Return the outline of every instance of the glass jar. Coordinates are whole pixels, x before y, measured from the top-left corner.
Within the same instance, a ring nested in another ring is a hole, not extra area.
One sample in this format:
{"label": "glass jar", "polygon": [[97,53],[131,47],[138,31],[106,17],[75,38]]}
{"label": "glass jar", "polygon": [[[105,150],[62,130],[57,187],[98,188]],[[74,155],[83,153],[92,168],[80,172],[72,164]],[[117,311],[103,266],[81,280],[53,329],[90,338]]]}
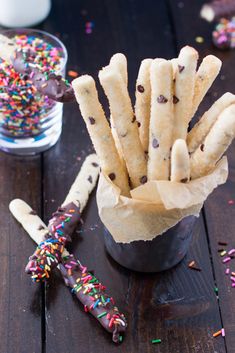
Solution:
{"label": "glass jar", "polygon": [[[15,85],[13,73],[13,79],[9,78],[12,73],[12,69],[7,65],[0,63],[0,77],[1,81],[0,90],[0,149],[6,152],[21,155],[30,155],[44,151],[54,145],[58,140],[61,134],[62,126],[63,104],[52,100],[45,96],[39,94],[30,82],[30,79],[23,80],[17,76]],[[20,42],[27,40],[27,45],[30,40],[36,39],[38,53],[38,58],[40,58],[40,46],[46,50],[43,55],[49,51],[50,55],[48,62],[53,62],[52,71],[64,77],[66,68],[67,58],[67,51],[64,45],[59,39],[52,35],[43,31],[31,29],[15,29],[13,30],[7,30],[1,33],[10,38],[17,37]],[[3,80],[6,75],[6,81]]]}
{"label": "glass jar", "polygon": [[132,270],[142,272],[160,272],[171,268],[178,264],[185,256],[188,250],[192,237],[193,231],[197,218],[194,216],[188,216],[181,220],[174,226],[162,234],[157,236],[152,241],[134,241],[130,243],[116,243],[112,236],[105,227],[104,238],[105,246],[107,251],[116,262],[125,267]]}

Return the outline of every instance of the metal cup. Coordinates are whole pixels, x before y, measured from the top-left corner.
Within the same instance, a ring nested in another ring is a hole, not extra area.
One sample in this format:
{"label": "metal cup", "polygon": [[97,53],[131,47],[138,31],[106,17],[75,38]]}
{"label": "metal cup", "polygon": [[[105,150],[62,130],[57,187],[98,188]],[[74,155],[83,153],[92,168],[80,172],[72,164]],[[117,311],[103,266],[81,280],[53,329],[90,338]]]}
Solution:
{"label": "metal cup", "polygon": [[197,218],[194,216],[188,216],[183,219],[174,226],[162,234],[157,236],[152,241],[134,241],[130,243],[116,243],[109,231],[105,227],[104,236],[104,240],[107,251],[116,262],[125,267],[131,270],[142,272],[160,272],[171,268],[178,264],[185,256],[189,247],[192,237],[193,231]]}

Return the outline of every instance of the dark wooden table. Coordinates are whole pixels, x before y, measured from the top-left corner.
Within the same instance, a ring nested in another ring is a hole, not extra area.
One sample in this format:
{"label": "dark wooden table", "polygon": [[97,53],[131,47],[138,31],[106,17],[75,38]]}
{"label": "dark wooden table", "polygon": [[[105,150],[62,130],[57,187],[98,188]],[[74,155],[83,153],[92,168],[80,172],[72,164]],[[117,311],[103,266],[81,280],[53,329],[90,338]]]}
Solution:
{"label": "dark wooden table", "polygon": [[[97,275],[107,286],[128,318],[129,325],[122,347],[112,344],[111,337],[91,316],[84,313],[82,306],[74,299],[57,273],[47,285],[34,285],[24,271],[27,258],[33,251],[35,245],[27,236],[10,214],[8,208],[9,201],[17,197],[24,199],[47,221],[52,213],[63,200],[84,158],[93,149],[76,103],[65,106],[63,132],[60,140],[54,148],[36,157],[24,158],[0,153],[0,212],[1,216],[0,229],[0,353],[76,353],[113,352],[138,353],[152,352],[171,353],[235,353],[235,289],[231,288],[229,279],[224,275],[224,267],[217,252],[219,240],[224,240],[234,247],[235,205],[229,204],[229,200],[235,199],[235,167],[234,144],[228,152],[230,171],[228,182],[213,192],[206,203],[196,229],[190,250],[185,260],[175,268],[160,274],[140,274],[131,272],[118,265],[105,253],[101,223],[98,216],[94,192],[83,216],[84,223],[75,235],[71,248],[90,269],[95,269]],[[211,26],[199,18],[199,11],[204,0],[145,0],[102,0],[54,0],[52,12],[40,28],[60,36],[68,49],[69,57],[68,69],[76,69],[80,74],[88,73],[97,77],[98,69],[107,64],[112,54],[122,52],[127,55],[131,96],[134,96],[135,81],[140,61],[147,57],[175,57],[182,46],[188,44],[194,46],[202,57],[212,52],[224,61],[222,71],[199,109],[200,114],[218,97],[227,91],[234,91],[234,51],[220,52],[211,45]],[[203,270],[199,272],[190,270],[187,265],[190,260],[196,260]],[[212,338],[212,334],[223,326],[227,337]],[[85,24],[88,20],[94,22],[93,33],[85,34]],[[152,338],[162,338],[162,343],[156,346],[151,343]],[[214,287],[219,287],[219,301],[214,292]],[[197,36],[205,38],[203,43],[196,43]],[[102,99],[106,109],[108,104]]]}

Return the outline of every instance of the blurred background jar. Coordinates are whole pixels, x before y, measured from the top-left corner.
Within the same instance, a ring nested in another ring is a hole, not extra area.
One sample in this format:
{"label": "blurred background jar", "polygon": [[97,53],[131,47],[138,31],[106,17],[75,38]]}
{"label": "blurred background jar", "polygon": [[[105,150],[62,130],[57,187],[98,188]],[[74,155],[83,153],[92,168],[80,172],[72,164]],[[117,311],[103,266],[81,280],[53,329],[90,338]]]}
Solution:
{"label": "blurred background jar", "polygon": [[0,0],[0,25],[7,27],[24,27],[33,26],[39,23],[45,19],[48,15],[50,11],[51,7],[51,0]]}

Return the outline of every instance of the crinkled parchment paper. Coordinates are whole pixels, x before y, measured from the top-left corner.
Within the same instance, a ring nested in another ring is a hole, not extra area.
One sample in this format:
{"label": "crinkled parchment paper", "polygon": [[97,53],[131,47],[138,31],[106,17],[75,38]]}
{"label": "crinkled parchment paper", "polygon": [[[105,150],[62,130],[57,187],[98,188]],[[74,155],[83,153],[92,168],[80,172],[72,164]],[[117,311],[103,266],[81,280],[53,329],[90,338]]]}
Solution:
{"label": "crinkled parchment paper", "polygon": [[98,186],[97,195],[97,201],[100,218],[113,237],[116,242],[129,243],[136,240],[151,240],[176,224],[183,218],[190,215],[199,216],[202,205],[208,196],[217,186],[226,182],[228,174],[228,169],[227,158],[223,157],[212,172],[206,176],[197,179],[185,184],[167,181],[151,181],[130,191],[132,198],[128,198],[120,195],[120,190],[110,180],[107,176],[101,173]]}

